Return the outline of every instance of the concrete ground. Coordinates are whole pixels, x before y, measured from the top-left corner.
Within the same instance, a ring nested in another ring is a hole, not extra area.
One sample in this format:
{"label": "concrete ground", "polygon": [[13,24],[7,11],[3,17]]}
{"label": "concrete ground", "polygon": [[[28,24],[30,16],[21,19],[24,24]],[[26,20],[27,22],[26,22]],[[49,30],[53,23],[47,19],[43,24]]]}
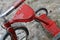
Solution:
{"label": "concrete ground", "polygon": [[[32,7],[34,10],[37,10],[38,8],[44,7],[48,9],[48,12],[49,12],[48,17],[50,17],[52,20],[56,21],[57,25],[60,26],[60,15],[59,14],[60,14],[60,0],[36,0],[34,1],[34,0],[32,1],[32,0],[26,0],[25,3]],[[47,30],[46,30],[40,25],[41,24],[35,21],[29,22],[28,23],[22,23],[27,26],[26,27],[28,28],[30,34],[28,38],[29,40],[52,40],[52,36],[51,36],[52,35],[47,32]],[[0,11],[1,11],[1,13],[4,13],[14,3],[14,1],[16,1],[16,0],[0,0],[0,9],[1,9]],[[9,16],[7,16],[7,18],[9,20],[13,18],[13,16],[17,10],[13,11]],[[3,30],[3,28],[0,26],[0,35],[3,35],[5,31],[5,30]],[[2,20],[4,20],[0,18],[0,22],[2,24]],[[16,24],[14,26],[18,26]],[[2,9],[1,9],[2,8]],[[2,10],[2,11],[1,10]],[[1,36],[0,37],[1,37]]]}

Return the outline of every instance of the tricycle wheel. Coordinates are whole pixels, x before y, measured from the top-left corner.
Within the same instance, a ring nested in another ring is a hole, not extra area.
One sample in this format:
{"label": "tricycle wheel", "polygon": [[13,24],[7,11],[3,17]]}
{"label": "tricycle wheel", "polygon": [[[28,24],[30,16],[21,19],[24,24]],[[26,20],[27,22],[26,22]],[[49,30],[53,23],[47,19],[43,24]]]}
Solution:
{"label": "tricycle wheel", "polygon": [[[20,27],[18,27],[14,28],[16,33],[17,37],[18,40],[27,40],[27,38],[29,34],[29,32],[27,28],[22,26]],[[3,40],[12,40],[12,38],[8,32],[4,37]]]}

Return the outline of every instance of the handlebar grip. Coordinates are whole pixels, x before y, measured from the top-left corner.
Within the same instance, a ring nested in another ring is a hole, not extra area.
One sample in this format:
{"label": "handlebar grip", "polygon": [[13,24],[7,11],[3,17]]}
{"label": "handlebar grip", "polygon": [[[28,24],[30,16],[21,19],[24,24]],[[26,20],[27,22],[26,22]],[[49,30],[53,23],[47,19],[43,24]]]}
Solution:
{"label": "handlebar grip", "polygon": [[16,8],[26,0],[18,0],[13,4],[14,8]]}

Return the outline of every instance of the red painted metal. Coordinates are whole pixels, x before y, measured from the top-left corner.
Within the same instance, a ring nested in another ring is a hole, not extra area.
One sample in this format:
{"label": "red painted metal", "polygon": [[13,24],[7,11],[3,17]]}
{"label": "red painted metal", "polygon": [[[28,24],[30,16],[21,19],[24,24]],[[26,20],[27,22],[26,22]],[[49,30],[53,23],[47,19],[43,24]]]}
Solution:
{"label": "red painted metal", "polygon": [[14,16],[12,20],[10,20],[10,22],[11,24],[15,22],[29,22],[33,20],[35,15],[34,13],[35,13],[31,7],[26,4],[22,4],[22,5],[18,10]]}
{"label": "red painted metal", "polygon": [[41,17],[37,17],[38,19],[39,21],[40,19],[40,23],[41,22],[43,27],[54,36],[56,36],[60,31],[60,30],[57,26],[56,22],[55,22],[47,17],[44,13],[43,15],[39,16]]}
{"label": "red painted metal", "polygon": [[8,22],[4,24],[4,28],[11,34],[12,40],[17,40],[17,36],[14,29],[12,28],[10,23]]}

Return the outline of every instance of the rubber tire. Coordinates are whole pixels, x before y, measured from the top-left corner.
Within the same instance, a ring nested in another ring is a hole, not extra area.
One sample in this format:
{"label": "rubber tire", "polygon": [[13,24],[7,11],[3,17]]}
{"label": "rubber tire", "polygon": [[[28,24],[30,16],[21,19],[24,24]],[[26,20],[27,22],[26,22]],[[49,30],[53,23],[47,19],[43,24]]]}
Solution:
{"label": "rubber tire", "polygon": [[39,8],[35,13],[37,14],[39,11],[43,10],[47,13],[45,14],[48,15],[48,10],[45,8]]}

